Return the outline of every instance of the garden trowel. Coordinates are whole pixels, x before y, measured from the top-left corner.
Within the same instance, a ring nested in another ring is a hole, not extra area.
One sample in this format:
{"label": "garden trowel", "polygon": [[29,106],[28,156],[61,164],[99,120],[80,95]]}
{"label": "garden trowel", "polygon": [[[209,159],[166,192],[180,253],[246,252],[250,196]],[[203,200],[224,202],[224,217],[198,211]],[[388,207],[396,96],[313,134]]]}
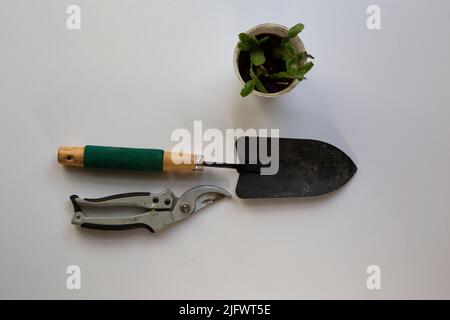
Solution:
{"label": "garden trowel", "polygon": [[[344,152],[329,144],[322,141],[303,139],[249,137],[239,137],[236,142],[239,163],[227,163],[205,162],[202,156],[181,154],[176,154],[158,149],[147,149],[95,146],[89,145],[82,147],[61,147],[58,151],[58,160],[60,164],[93,168],[134,170],[155,172],[170,171],[198,171],[206,167],[216,167],[236,169],[240,173],[236,189],[236,195],[241,198],[272,198],[318,196],[334,191],[343,185],[353,176],[357,169],[355,164]],[[276,160],[276,172],[264,172],[274,165]],[[266,157],[260,155],[270,155],[271,163],[266,163]],[[263,147],[268,149],[261,152]]]}
{"label": "garden trowel", "polygon": [[[252,172],[252,170],[246,170],[245,166],[237,169],[240,173],[236,189],[236,195],[241,198],[269,198],[296,197],[319,196],[336,190],[346,183],[356,172],[357,168],[353,161],[341,150],[327,143],[321,141],[305,139],[243,137],[237,140],[238,157],[246,163],[252,163],[252,154],[257,154],[257,164],[260,168],[265,167],[260,158],[260,150],[261,146],[267,146],[269,153],[273,153],[274,149],[279,149],[279,160],[277,173],[273,175]],[[240,141],[244,147],[239,147]]]}

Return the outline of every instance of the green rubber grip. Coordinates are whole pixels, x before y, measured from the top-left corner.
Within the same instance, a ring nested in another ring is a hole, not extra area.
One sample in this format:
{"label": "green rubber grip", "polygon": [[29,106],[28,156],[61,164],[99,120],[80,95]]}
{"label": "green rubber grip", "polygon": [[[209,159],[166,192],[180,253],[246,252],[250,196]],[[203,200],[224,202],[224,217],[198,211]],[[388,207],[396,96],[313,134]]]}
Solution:
{"label": "green rubber grip", "polygon": [[84,149],[83,163],[85,167],[91,168],[112,169],[134,170],[154,172],[163,172],[163,159],[164,151],[157,149],[126,148],[120,147],[111,147],[87,145]]}

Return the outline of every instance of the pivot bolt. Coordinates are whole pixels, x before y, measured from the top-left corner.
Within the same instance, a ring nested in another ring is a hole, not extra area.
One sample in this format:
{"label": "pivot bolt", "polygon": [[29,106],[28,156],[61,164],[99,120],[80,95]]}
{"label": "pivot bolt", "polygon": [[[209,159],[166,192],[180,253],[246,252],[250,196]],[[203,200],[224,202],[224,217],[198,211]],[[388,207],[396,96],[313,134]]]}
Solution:
{"label": "pivot bolt", "polygon": [[180,210],[184,213],[185,213],[189,212],[191,208],[189,204],[188,203],[184,203],[180,206]]}

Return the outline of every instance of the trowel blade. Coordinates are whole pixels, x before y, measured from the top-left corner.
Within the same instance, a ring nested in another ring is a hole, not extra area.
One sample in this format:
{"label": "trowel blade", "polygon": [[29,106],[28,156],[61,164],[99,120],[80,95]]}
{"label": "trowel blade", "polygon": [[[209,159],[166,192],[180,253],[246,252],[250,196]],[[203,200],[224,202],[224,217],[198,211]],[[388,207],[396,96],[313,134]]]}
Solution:
{"label": "trowel blade", "polygon": [[319,196],[336,190],[346,183],[357,171],[356,165],[344,152],[330,144],[321,141],[305,139],[241,137],[236,142],[239,159],[241,163],[250,163],[252,153],[260,163],[261,158],[254,153],[260,148],[249,147],[254,145],[259,146],[260,139],[266,139],[270,155],[272,145],[277,139],[279,147],[279,171],[273,175],[264,175],[256,173],[241,171],[236,189],[237,196],[241,198],[267,198],[298,197]]}

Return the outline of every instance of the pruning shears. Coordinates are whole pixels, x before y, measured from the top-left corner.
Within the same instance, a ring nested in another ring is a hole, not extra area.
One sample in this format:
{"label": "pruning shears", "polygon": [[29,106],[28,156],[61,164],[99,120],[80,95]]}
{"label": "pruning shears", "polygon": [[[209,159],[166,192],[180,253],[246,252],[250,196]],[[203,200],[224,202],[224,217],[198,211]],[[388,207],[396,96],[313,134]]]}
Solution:
{"label": "pruning shears", "polygon": [[[81,198],[76,195],[69,196],[75,212],[72,219],[72,224],[88,228],[104,230],[122,230],[138,228],[145,228],[152,232],[157,232],[167,228],[173,224],[188,217],[192,214],[218,200],[224,198],[231,198],[231,194],[225,190],[216,186],[208,185],[202,185],[190,189],[184,193],[178,198],[169,188],[159,193],[141,192],[137,192],[118,194],[100,198]],[[86,206],[107,207],[137,207],[149,210],[137,215],[118,217],[101,217],[87,216],[81,209]]]}

